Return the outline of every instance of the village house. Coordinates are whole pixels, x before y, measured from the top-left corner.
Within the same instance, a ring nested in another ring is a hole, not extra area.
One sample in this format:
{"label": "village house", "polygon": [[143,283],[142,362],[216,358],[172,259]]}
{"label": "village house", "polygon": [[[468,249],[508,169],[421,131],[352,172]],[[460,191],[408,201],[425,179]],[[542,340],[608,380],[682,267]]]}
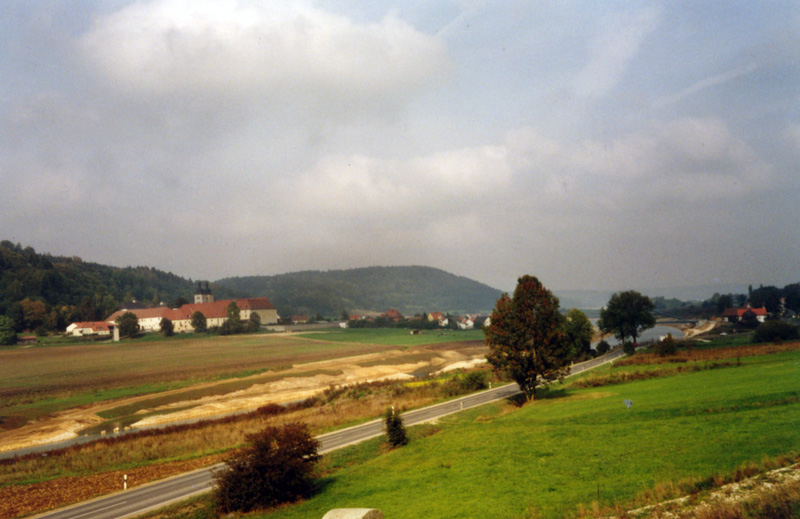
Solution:
{"label": "village house", "polygon": [[66,329],[66,334],[74,336],[101,335],[110,335],[113,325],[111,325],[107,322],[103,321],[93,321],[89,322],[79,322],[71,323]]}
{"label": "village house", "polygon": [[748,312],[752,312],[760,323],[764,323],[768,314],[766,308],[752,308],[749,303],[743,308],[729,308],[723,311],[722,317],[731,323],[741,322],[744,316]]}
{"label": "village house", "polygon": [[389,309],[382,315],[387,319],[394,322],[398,322],[404,319],[404,317],[398,310],[394,309]]}

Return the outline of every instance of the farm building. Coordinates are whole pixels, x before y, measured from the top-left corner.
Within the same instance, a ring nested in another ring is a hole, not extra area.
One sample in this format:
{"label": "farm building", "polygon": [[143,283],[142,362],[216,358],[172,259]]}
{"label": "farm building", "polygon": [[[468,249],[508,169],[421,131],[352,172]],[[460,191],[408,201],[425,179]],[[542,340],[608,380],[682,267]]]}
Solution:
{"label": "farm building", "polygon": [[173,326],[176,333],[194,331],[191,322],[192,315],[199,310],[205,317],[208,327],[221,326],[227,319],[227,308],[231,302],[235,302],[240,311],[240,317],[242,321],[249,320],[252,314],[258,314],[262,324],[275,324],[278,320],[277,310],[265,296],[260,298],[246,298],[185,304],[178,308],[161,307],[146,309],[122,309],[112,314],[107,321],[113,324],[123,314],[127,312],[133,312],[137,317],[140,330],[148,332],[155,332],[160,331],[161,319],[166,318],[173,322]]}
{"label": "farm building", "polygon": [[723,316],[728,322],[732,323],[741,322],[744,316],[747,312],[753,313],[758,321],[763,323],[766,320],[767,312],[766,308],[751,308],[749,304],[744,308],[728,308],[723,312]]}
{"label": "farm building", "polygon": [[91,322],[75,322],[66,327],[66,333],[73,336],[100,335],[110,335],[113,325],[111,325],[107,322],[103,321],[95,321]]}

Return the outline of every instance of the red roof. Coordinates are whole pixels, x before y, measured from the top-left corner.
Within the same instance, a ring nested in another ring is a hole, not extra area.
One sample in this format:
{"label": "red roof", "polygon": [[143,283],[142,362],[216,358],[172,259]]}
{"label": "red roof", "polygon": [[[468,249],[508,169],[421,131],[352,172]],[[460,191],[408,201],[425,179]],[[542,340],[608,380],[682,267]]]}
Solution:
{"label": "red roof", "polygon": [[108,322],[100,321],[94,321],[92,322],[76,322],[72,324],[75,324],[77,329],[91,329],[95,331],[110,331],[110,326]]}
{"label": "red roof", "polygon": [[384,316],[387,318],[392,319],[403,319],[403,315],[398,311],[394,309],[390,309],[385,312]]}
{"label": "red roof", "polygon": [[742,317],[747,311],[751,311],[757,316],[766,316],[767,312],[766,308],[730,308],[726,309],[723,313],[723,317]]}
{"label": "red roof", "polygon": [[276,307],[270,302],[268,298],[264,297],[258,297],[260,298],[255,298],[237,299],[236,302],[240,309],[245,310],[267,310],[276,309]]}
{"label": "red roof", "polygon": [[199,311],[207,318],[222,318],[227,317],[227,308],[231,302],[235,301],[240,310],[255,310],[276,309],[266,296],[259,298],[247,298],[232,300],[222,300],[205,303],[187,303],[176,309],[165,307],[142,309],[120,310],[111,315],[107,320],[113,322],[123,314],[127,312],[133,312],[138,319],[157,318],[167,318],[173,321],[182,320],[190,320],[193,313]]}

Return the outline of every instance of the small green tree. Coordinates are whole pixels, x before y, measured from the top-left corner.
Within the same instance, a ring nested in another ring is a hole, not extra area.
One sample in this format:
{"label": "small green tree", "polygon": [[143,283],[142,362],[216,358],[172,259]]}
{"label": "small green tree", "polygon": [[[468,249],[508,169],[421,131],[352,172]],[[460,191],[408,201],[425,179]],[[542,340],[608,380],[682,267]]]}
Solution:
{"label": "small green tree", "polygon": [[139,331],[138,318],[133,312],[126,312],[119,317],[116,323],[121,337],[132,337]]}
{"label": "small green tree", "polygon": [[260,315],[256,312],[251,312],[247,323],[246,328],[248,332],[258,332],[261,327],[261,319]]}
{"label": "small green tree", "polygon": [[206,331],[207,327],[207,320],[203,313],[199,311],[195,311],[191,317],[191,324],[195,332],[199,333]]}
{"label": "small green tree", "polygon": [[567,313],[563,323],[563,329],[566,340],[573,353],[573,358],[580,360],[592,357],[591,341],[594,331],[592,324],[584,312],[577,309],[571,309]]}
{"label": "small green tree", "polygon": [[166,337],[170,337],[174,335],[174,326],[173,322],[169,319],[165,317],[163,317],[160,322],[160,333]]}
{"label": "small green tree", "polygon": [[[638,336],[645,330],[655,326],[655,319],[651,313],[655,306],[648,297],[632,290],[613,294],[606,307],[601,309],[598,327],[605,333],[613,333],[615,337],[623,343],[623,350],[629,354],[635,351]],[[629,343],[626,339],[630,339]]]}
{"label": "small green tree", "polygon": [[609,352],[611,348],[608,342],[604,340],[600,340],[596,347],[596,352],[597,350],[598,355],[603,355]]}
{"label": "small green tree", "polygon": [[318,452],[319,442],[309,432],[305,424],[293,423],[280,427],[271,426],[256,434],[248,436],[249,445],[225,462],[227,468],[215,475],[217,485],[214,495],[218,512],[225,514],[237,511],[245,512],[256,509],[270,507],[309,496],[314,488],[314,465],[319,458]]}
{"label": "small green tree", "polygon": [[243,332],[243,326],[241,320],[240,310],[235,301],[231,301],[226,310],[227,316],[227,320],[219,327],[219,333],[223,335],[236,334]]}
{"label": "small green tree", "polygon": [[408,443],[408,439],[405,427],[401,415],[393,407],[387,409],[384,415],[385,428],[388,442],[394,447],[405,445]]}
{"label": "small green tree", "polygon": [[17,344],[17,337],[14,320],[6,316],[0,316],[0,345],[6,346]]}

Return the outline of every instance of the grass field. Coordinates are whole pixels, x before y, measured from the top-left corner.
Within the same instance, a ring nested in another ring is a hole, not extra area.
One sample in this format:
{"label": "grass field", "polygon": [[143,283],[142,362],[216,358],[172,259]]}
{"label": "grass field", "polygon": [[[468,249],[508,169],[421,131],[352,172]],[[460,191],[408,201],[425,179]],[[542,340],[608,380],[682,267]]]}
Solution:
{"label": "grass field", "polygon": [[554,387],[541,400],[517,410],[501,403],[445,418],[438,434],[414,440],[411,444],[327,476],[322,483],[324,491],[304,503],[254,517],[287,518],[321,517],[328,509],[344,507],[373,507],[382,510],[387,518],[423,517],[436,518],[490,517],[497,518],[554,518],[577,513],[580,506],[591,509],[598,496],[602,507],[631,502],[654,487],[681,489],[679,483],[695,482],[684,487],[687,492],[718,474],[729,473],[741,465],[800,450],[800,352],[791,351],[742,359],[742,364],[632,383],[589,389]]}
{"label": "grass field", "polygon": [[300,334],[301,337],[329,341],[368,344],[381,344],[399,346],[414,346],[459,341],[483,341],[484,337],[482,330],[421,330],[419,334],[412,335],[410,329],[386,328],[378,328],[374,329],[347,329]]}

